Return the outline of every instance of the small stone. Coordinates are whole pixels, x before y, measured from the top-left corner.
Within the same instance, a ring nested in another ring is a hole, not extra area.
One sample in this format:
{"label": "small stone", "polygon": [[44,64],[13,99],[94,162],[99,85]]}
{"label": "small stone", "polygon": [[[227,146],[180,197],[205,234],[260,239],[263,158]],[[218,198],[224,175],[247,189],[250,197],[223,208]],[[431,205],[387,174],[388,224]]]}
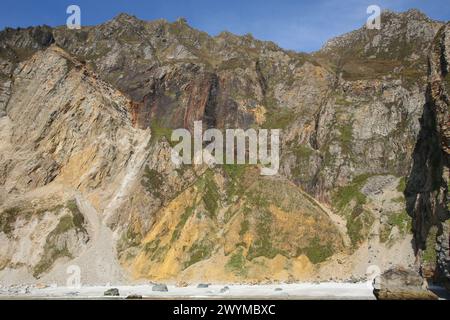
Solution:
{"label": "small stone", "polygon": [[209,284],[205,284],[201,283],[202,284],[198,284],[197,287],[198,288],[208,288],[209,286]]}
{"label": "small stone", "polygon": [[152,287],[152,291],[163,292],[168,292],[168,289],[166,285],[164,284],[157,284]]}
{"label": "small stone", "polygon": [[135,300],[142,299],[142,295],[134,294],[130,294],[132,295],[129,295],[125,298],[131,300]]}
{"label": "small stone", "polygon": [[282,288],[275,288],[275,291],[282,291]]}
{"label": "small stone", "polygon": [[119,295],[119,290],[116,288],[112,288],[110,289],[109,289],[104,292],[104,296],[119,296],[120,294]]}
{"label": "small stone", "polygon": [[227,286],[223,287],[220,291],[220,293],[224,293],[228,291],[229,291],[229,287]]}
{"label": "small stone", "polygon": [[184,281],[180,281],[176,283],[176,287],[187,287],[188,285],[188,283]]}
{"label": "small stone", "polygon": [[48,285],[41,283],[39,283],[34,286],[36,289],[43,289],[48,287]]}

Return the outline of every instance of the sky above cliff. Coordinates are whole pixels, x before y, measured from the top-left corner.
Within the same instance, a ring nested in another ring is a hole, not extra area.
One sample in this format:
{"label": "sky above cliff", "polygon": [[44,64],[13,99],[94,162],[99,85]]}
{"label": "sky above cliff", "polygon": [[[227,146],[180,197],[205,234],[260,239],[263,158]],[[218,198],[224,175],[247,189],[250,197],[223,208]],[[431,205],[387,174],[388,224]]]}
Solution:
{"label": "sky above cliff", "polygon": [[71,3],[81,7],[81,25],[94,25],[107,21],[122,12],[134,15],[141,19],[150,20],[162,18],[172,21],[184,16],[192,27],[215,35],[225,30],[241,35],[248,33],[261,40],[270,40],[287,49],[310,52],[320,49],[326,40],[361,27],[366,22],[368,15],[365,11],[369,5],[376,4],[382,8],[399,12],[414,8],[419,9],[433,19],[444,21],[450,20],[450,11],[449,0],[345,0],[317,0],[313,1],[291,0],[229,0],[225,1],[211,0],[98,0],[94,1],[90,0],[2,0],[0,6],[0,29],[7,27],[24,27],[44,24],[56,26],[65,24],[67,17],[66,9]]}

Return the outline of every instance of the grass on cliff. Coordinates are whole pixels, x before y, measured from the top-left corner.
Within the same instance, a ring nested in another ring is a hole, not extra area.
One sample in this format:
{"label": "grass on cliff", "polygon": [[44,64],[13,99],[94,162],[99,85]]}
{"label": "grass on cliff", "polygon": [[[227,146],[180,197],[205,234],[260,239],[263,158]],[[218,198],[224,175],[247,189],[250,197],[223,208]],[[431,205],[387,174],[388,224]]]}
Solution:
{"label": "grass on cliff", "polygon": [[181,216],[180,221],[178,221],[177,225],[175,228],[174,232],[172,233],[171,242],[172,243],[178,239],[181,233],[181,232],[185,225],[187,221],[192,215],[194,212],[194,205],[185,209],[184,213]]}
{"label": "grass on cliff", "polygon": [[169,248],[167,245],[162,246],[161,244],[160,246],[160,239],[156,239],[152,241],[145,244],[143,248],[145,253],[150,259],[151,261],[155,261],[159,262],[162,261],[163,256],[165,255]]}
{"label": "grass on cliff", "polygon": [[292,144],[288,146],[288,150],[290,150],[295,157],[296,161],[294,166],[291,171],[293,177],[302,181],[302,179],[307,180],[310,174],[308,170],[310,157],[314,154],[314,150],[307,145],[303,144]]}
{"label": "grass on cliff", "polygon": [[367,200],[366,196],[360,191],[370,176],[371,175],[365,174],[354,178],[352,182],[345,186],[339,188],[332,195],[333,204],[339,214],[343,215],[347,221],[347,226],[348,234],[354,247],[363,241],[368,232],[368,231],[374,220],[372,214],[366,210],[363,207]]}
{"label": "grass on cliff", "polygon": [[138,247],[142,241],[142,237],[140,233],[135,231],[134,227],[131,225],[129,226],[128,226],[127,230],[122,233],[120,238],[117,244],[117,250],[120,256],[127,248]]}
{"label": "grass on cliff", "polygon": [[77,205],[75,200],[69,200],[66,204],[66,208],[68,208],[72,214],[72,219],[71,224],[70,226],[75,228],[78,231],[83,232],[87,232],[84,226],[85,222],[84,216],[83,215],[79,209]]}
{"label": "grass on cliff", "polygon": [[165,138],[168,143],[172,146],[174,146],[171,141],[172,129],[165,126],[157,121],[152,121],[150,125],[151,131],[151,136],[150,143],[153,143],[158,142],[163,138]]}
{"label": "grass on cliff", "polygon": [[351,201],[355,201],[357,205],[362,205],[366,203],[366,196],[361,192],[361,188],[363,187],[370,175],[365,174],[356,177],[346,186],[341,187],[333,194],[332,198],[334,206],[340,211],[344,210],[350,203]]}
{"label": "grass on cliff", "polygon": [[334,250],[331,243],[322,244],[319,237],[315,236],[309,243],[308,247],[304,248],[298,249],[297,256],[303,254],[307,256],[311,263],[316,264],[321,263],[334,254]]}
{"label": "grass on cliff", "polygon": [[411,230],[412,224],[412,220],[405,210],[401,211],[388,213],[388,219],[385,225],[381,227],[380,236],[380,241],[383,243],[389,243],[390,238],[389,238],[393,228],[396,227],[401,235],[405,235]]}
{"label": "grass on cliff", "polygon": [[229,164],[231,165],[226,164],[222,166],[222,167],[228,179],[227,178],[226,188],[227,198],[230,199],[235,195],[239,194],[244,190],[241,183],[241,179],[243,176],[248,165]]}
{"label": "grass on cliff", "polygon": [[263,256],[270,259],[274,258],[278,254],[283,254],[283,252],[274,246],[272,240],[272,216],[269,210],[260,209],[259,216],[257,217],[256,234],[257,238],[253,242],[248,250],[247,259],[251,260],[255,258]]}
{"label": "grass on cliff", "polygon": [[141,185],[149,192],[154,196],[158,198],[161,198],[162,194],[161,195],[160,189],[163,183],[163,177],[158,171],[154,169],[150,169],[148,165],[146,165],[144,172],[143,178],[141,181]]}
{"label": "grass on cliff", "polygon": [[365,210],[358,206],[352,211],[351,215],[347,219],[346,225],[349,237],[353,246],[353,247],[357,247],[367,236],[372,225],[374,221],[374,217],[369,211]]}
{"label": "grass on cliff", "polygon": [[352,102],[347,100],[345,96],[339,95],[337,95],[335,102],[337,105],[344,106],[351,106],[352,104]]}
{"label": "grass on cliff", "polygon": [[437,229],[436,227],[432,227],[429,231],[426,241],[426,247],[422,255],[422,259],[424,263],[431,266],[435,266],[437,257],[436,248],[436,243]]}
{"label": "grass on cliff", "polygon": [[61,217],[56,227],[48,234],[44,248],[44,252],[40,260],[33,269],[33,276],[38,277],[43,273],[49,270],[57,259],[63,257],[74,258],[68,248],[67,243],[63,235],[71,230],[75,230],[77,232],[82,232],[87,233],[87,232],[84,226],[84,217],[80,211],[74,200],[71,200],[66,203],[66,207],[72,214],[67,214]]}
{"label": "grass on cliff", "polygon": [[184,266],[184,270],[190,266],[199,262],[207,259],[211,257],[212,253],[213,253],[214,245],[213,243],[207,240],[201,240],[203,241],[198,241],[193,244],[189,249],[188,253],[189,259],[185,262]]}
{"label": "grass on cliff", "polygon": [[339,138],[339,142],[343,152],[348,155],[351,155],[353,148],[352,144],[353,138],[353,128],[351,123],[347,123],[349,124],[343,124],[338,127],[339,133],[340,133]]}
{"label": "grass on cliff", "polygon": [[399,192],[404,193],[404,192],[406,189],[406,179],[405,177],[401,177],[399,181],[398,185],[396,189]]}
{"label": "grass on cliff", "polygon": [[284,129],[288,127],[291,122],[295,120],[295,113],[291,110],[283,108],[268,108],[266,114],[265,113],[266,120],[261,127],[265,129]]}
{"label": "grass on cliff", "polygon": [[228,261],[225,267],[226,270],[230,271],[236,275],[241,276],[245,276],[246,274],[245,263],[246,265],[246,259],[243,254],[243,248],[239,247],[231,256]]}
{"label": "grass on cliff", "polygon": [[6,209],[0,213],[0,231],[9,236],[11,235],[14,229],[14,225],[18,218],[22,218],[28,221],[34,216],[39,217],[46,212],[56,212],[65,206],[59,204],[51,207],[42,207],[38,208],[28,207],[11,207]]}
{"label": "grass on cliff", "polygon": [[219,202],[220,196],[218,191],[218,187],[215,182],[212,170],[207,170],[202,177],[200,181],[203,189],[202,200],[205,206],[207,213],[210,218],[214,218],[219,207]]}
{"label": "grass on cliff", "polygon": [[22,211],[19,207],[13,207],[5,210],[0,214],[0,231],[7,235],[11,234],[13,230],[13,225]]}

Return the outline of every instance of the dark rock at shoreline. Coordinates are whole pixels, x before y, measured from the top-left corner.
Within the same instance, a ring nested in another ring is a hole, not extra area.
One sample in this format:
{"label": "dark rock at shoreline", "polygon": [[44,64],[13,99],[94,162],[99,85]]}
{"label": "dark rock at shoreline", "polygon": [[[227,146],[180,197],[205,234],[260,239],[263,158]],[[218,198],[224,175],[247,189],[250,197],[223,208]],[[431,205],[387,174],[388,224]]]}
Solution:
{"label": "dark rock at shoreline", "polygon": [[112,288],[110,289],[109,289],[104,292],[104,296],[120,296],[119,291],[117,288]]}

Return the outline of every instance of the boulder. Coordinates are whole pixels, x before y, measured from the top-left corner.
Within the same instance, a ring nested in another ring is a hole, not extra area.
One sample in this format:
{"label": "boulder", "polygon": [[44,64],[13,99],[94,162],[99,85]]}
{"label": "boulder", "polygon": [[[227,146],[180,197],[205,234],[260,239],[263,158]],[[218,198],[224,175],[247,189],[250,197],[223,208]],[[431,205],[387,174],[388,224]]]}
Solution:
{"label": "boulder", "polygon": [[374,294],[378,300],[410,300],[414,299],[425,300],[436,300],[437,296],[426,289],[426,283],[419,273],[413,270],[400,267],[395,267],[384,272],[382,275],[374,279]]}
{"label": "boulder", "polygon": [[152,287],[152,291],[164,292],[168,292],[168,289],[166,285],[164,284],[157,284]]}
{"label": "boulder", "polygon": [[110,289],[109,289],[104,292],[104,296],[119,296],[120,294],[119,295],[119,290],[116,288],[112,288]]}

